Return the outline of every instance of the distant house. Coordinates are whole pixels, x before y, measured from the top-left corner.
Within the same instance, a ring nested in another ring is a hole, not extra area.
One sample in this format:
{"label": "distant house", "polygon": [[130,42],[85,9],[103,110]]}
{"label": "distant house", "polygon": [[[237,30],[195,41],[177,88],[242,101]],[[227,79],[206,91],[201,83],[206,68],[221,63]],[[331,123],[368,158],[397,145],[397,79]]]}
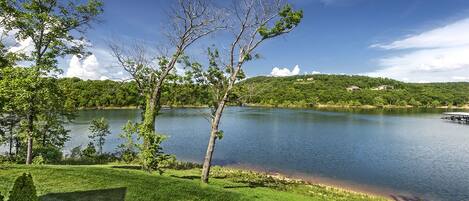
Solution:
{"label": "distant house", "polygon": [[307,81],[313,81],[315,79],[312,77],[308,78],[307,77]]}
{"label": "distant house", "polygon": [[349,91],[356,91],[361,90],[360,87],[356,86],[352,85],[354,86],[350,86],[346,88],[348,92]]}
{"label": "distant house", "polygon": [[371,89],[374,90],[387,90],[394,89],[394,87],[389,85],[381,85],[379,86]]}
{"label": "distant house", "polygon": [[303,81],[303,79],[296,79],[297,82],[299,82]]}

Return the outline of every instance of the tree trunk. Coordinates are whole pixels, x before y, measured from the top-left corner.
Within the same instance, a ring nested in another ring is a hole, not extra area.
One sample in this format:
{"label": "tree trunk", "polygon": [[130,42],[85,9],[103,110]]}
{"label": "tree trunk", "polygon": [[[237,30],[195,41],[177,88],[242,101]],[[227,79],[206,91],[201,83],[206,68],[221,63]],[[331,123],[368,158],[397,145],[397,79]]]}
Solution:
{"label": "tree trunk", "polygon": [[28,127],[27,134],[28,132],[27,141],[27,151],[26,164],[28,165],[32,163],[32,158],[33,140],[33,127],[34,129],[33,120],[34,120],[33,113],[35,112],[31,111],[30,110],[30,114],[28,116]]}
{"label": "tree trunk", "polygon": [[224,97],[223,99],[218,106],[211,124],[211,128],[210,137],[206,153],[204,160],[202,172],[201,179],[203,183],[208,183],[209,176],[211,164],[212,159],[216,141],[219,124],[224,108],[225,104],[225,102],[228,92],[226,92]]}
{"label": "tree trunk", "polygon": [[32,151],[33,143],[33,139],[31,135],[32,134],[28,135],[27,144],[27,151],[26,164],[28,165],[32,163]]}
{"label": "tree trunk", "polygon": [[13,124],[11,124],[10,127],[9,131],[10,135],[9,144],[9,155],[10,159],[12,157],[13,141]]}
{"label": "tree trunk", "polygon": [[211,130],[210,137],[206,153],[204,160],[203,166],[201,179],[203,183],[208,183],[209,176],[211,164],[212,159],[216,141],[216,139],[217,133],[216,135],[217,129],[216,131],[213,127]]}

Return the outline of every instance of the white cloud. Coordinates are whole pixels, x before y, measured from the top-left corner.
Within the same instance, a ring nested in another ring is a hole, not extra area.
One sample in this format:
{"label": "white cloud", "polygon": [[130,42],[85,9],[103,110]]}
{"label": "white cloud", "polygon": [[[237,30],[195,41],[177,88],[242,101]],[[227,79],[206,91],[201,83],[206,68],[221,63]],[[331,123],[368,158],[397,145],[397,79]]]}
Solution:
{"label": "white cloud", "polygon": [[314,74],[312,75],[317,74],[321,74],[321,72],[317,71],[312,71],[311,74]]}
{"label": "white cloud", "polygon": [[82,79],[101,80],[105,79],[109,79],[105,74],[109,73],[104,69],[102,68],[95,55],[91,55],[81,60],[76,56],[72,56],[69,63],[69,67],[66,72],[65,77],[77,77]]}
{"label": "white cloud", "polygon": [[465,46],[469,45],[469,37],[467,37],[467,33],[469,33],[469,18],[467,18],[462,20],[425,32],[399,40],[393,42],[389,44],[375,44],[371,47],[377,47],[385,49],[399,49],[422,48],[445,48],[461,46]]}
{"label": "white cloud", "polygon": [[452,79],[458,81],[469,81],[469,76],[453,76]]}
{"label": "white cloud", "polygon": [[284,76],[288,76],[297,75],[301,72],[300,71],[299,65],[295,65],[295,66],[291,71],[287,68],[282,68],[274,67],[271,72],[271,76],[279,77]]}
{"label": "white cloud", "polygon": [[466,79],[454,79],[463,75],[469,75],[469,37],[466,36],[469,32],[469,18],[467,18],[447,25],[407,37],[401,40],[397,40],[388,44],[377,44],[370,46],[376,48],[381,48],[387,50],[408,50],[403,53],[399,53],[389,57],[378,59],[378,65],[382,68],[372,72],[366,73],[366,75],[378,77],[387,77],[409,82],[436,82],[461,81]]}

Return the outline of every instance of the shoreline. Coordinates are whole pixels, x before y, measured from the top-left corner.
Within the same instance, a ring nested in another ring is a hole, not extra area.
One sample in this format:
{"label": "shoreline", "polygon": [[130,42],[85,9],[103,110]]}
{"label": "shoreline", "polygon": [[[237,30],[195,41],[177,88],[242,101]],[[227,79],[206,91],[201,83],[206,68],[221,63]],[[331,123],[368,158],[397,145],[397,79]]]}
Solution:
{"label": "shoreline", "polygon": [[323,186],[340,190],[352,193],[363,194],[368,196],[385,198],[385,199],[397,201],[406,200],[410,198],[418,198],[424,200],[424,199],[411,194],[411,193],[384,187],[380,187],[371,185],[358,183],[350,181],[343,180],[320,176],[303,173],[294,172],[286,171],[270,170],[266,168],[256,166],[246,165],[227,165],[225,166],[220,166],[223,168],[239,170],[246,171],[251,171],[259,173],[263,173],[278,179],[287,180],[296,180],[304,182],[308,184],[315,185]]}
{"label": "shoreline", "polygon": [[[366,109],[372,110],[379,109],[446,109],[465,110],[469,110],[469,105],[461,106],[449,106],[427,107],[422,107],[406,106],[388,105],[381,107],[370,105],[353,106],[339,105],[331,105],[321,104],[314,106],[310,107],[306,106],[277,106],[273,105],[253,104],[245,104],[241,107],[247,107],[270,108],[293,109]],[[123,109],[139,109],[138,106],[108,106],[104,107],[81,107],[77,110],[100,110]],[[183,105],[171,106],[163,105],[161,109],[180,108],[210,108],[206,105]],[[229,105],[232,106],[239,106],[237,105]]]}

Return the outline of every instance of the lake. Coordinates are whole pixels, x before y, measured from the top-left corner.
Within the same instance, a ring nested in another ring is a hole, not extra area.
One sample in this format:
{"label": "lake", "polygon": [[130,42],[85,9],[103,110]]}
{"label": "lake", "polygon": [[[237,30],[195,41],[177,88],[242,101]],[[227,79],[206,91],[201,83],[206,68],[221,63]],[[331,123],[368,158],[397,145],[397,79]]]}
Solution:
{"label": "lake", "polygon": [[[469,200],[469,125],[446,122],[440,119],[442,111],[368,111],[351,112],[263,108],[237,107],[229,107],[224,115],[221,126],[225,137],[217,143],[214,158],[214,164],[247,167],[323,179],[354,186],[362,186],[391,192],[410,197],[415,196],[431,200]],[[205,117],[206,109],[165,109],[156,122],[157,131],[169,136],[168,140],[163,144],[165,152],[175,154],[179,160],[201,162],[205,153],[209,135],[209,122]],[[111,123],[112,133],[106,140],[105,151],[113,153],[120,142],[117,136],[123,124],[130,120],[138,120],[141,111],[133,109],[121,109],[119,110],[88,110],[80,111],[78,118],[66,127],[71,130],[71,141],[66,144],[65,151],[79,145],[87,146],[88,141],[88,127],[91,118],[104,117]]]}

